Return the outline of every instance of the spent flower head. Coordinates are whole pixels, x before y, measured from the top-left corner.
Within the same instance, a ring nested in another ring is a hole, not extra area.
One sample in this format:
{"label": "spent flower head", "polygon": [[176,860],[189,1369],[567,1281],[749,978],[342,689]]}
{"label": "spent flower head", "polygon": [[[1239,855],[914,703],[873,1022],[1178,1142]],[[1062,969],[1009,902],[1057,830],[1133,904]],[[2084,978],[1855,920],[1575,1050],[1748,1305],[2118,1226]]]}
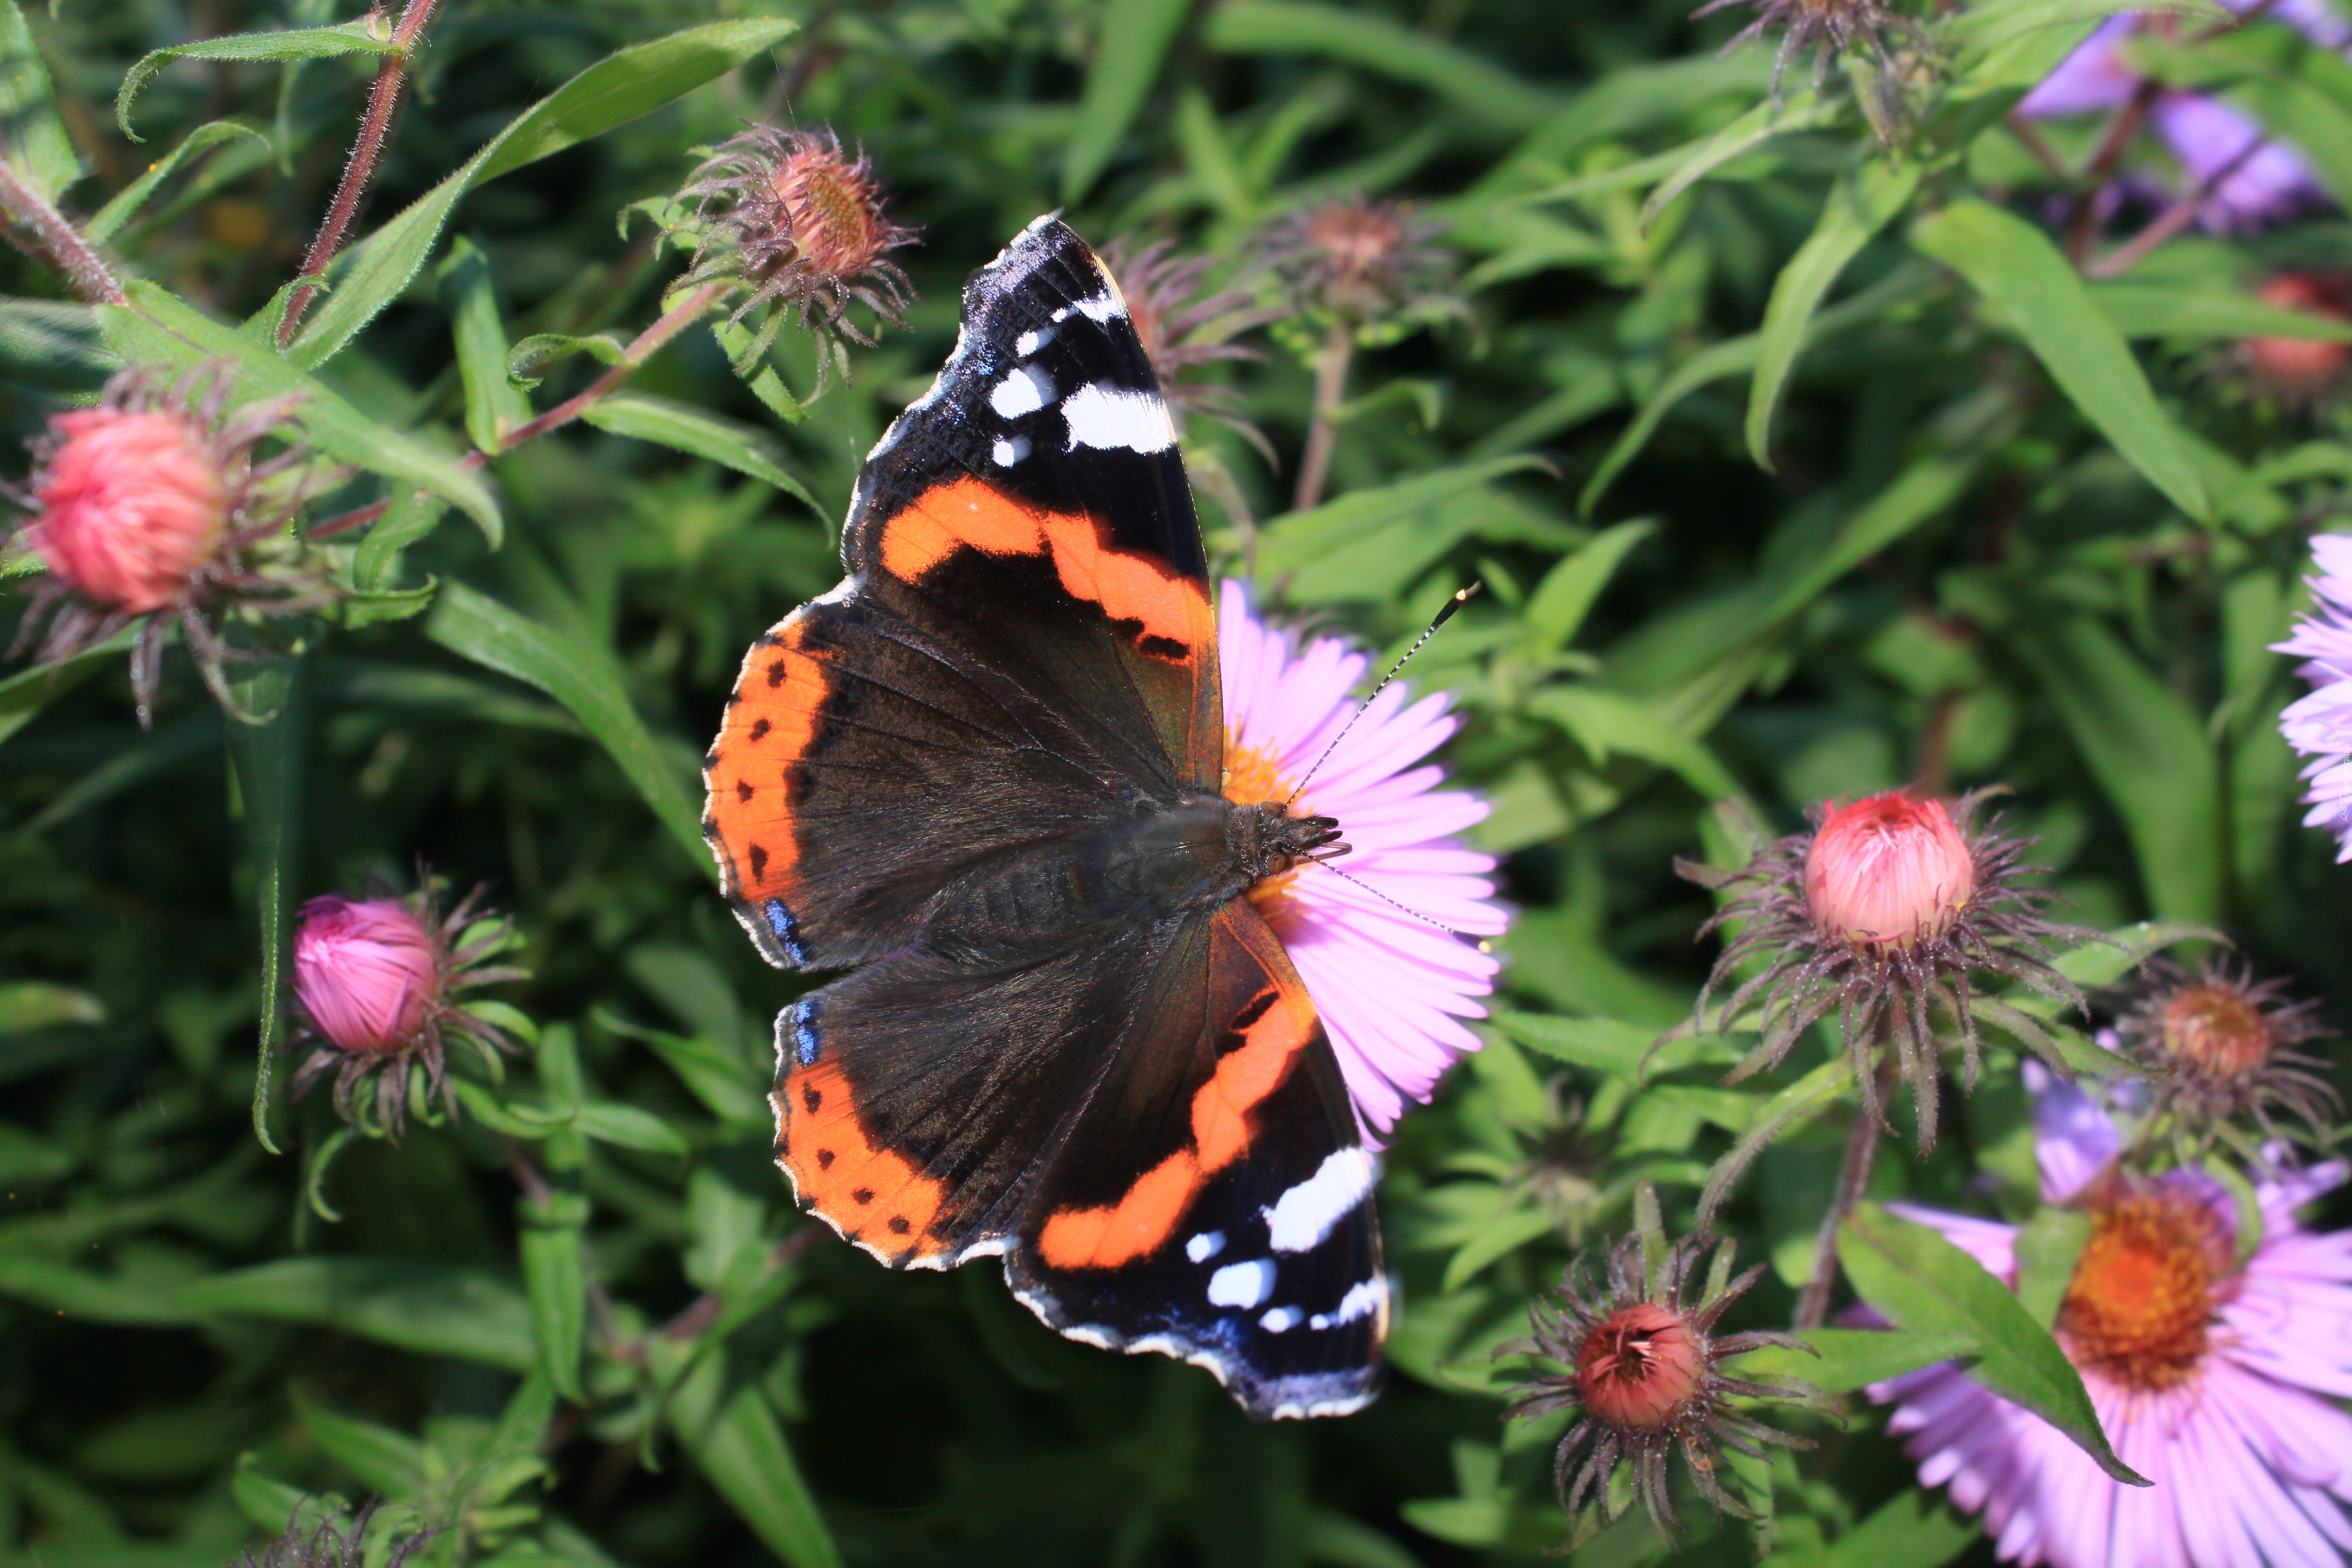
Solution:
{"label": "spent flower head", "polygon": [[1400,331],[1422,320],[1467,315],[1467,306],[1446,291],[1453,279],[1454,255],[1437,242],[1445,226],[1419,216],[1409,204],[1390,197],[1370,201],[1359,194],[1306,205],[1277,216],[1262,228],[1255,243],[1259,267],[1271,271],[1297,306],[1322,321],[1360,332],[1370,330]]}
{"label": "spent flower head", "polygon": [[[233,1568],[368,1568],[367,1534],[382,1500],[372,1500],[348,1520],[339,1511],[324,1512],[310,1522],[299,1512],[283,1532],[265,1544],[257,1555],[251,1548],[242,1552]],[[407,1533],[392,1542],[378,1568],[399,1568],[442,1532],[439,1529],[423,1529]]]}
{"label": "spent flower head", "polygon": [[1883,0],[1710,0],[1693,13],[1694,19],[1752,3],[1757,15],[1727,42],[1721,52],[1726,54],[1772,31],[1781,35],[1772,65],[1771,91],[1777,101],[1786,68],[1795,55],[1810,49],[1814,55],[1813,85],[1817,90],[1826,80],[1831,61],[1859,45],[1868,51],[1876,68],[1878,99],[1868,106],[1874,124],[1883,127],[1894,105],[1890,95],[1900,72],[1885,42],[1890,31],[1917,37],[1917,28]]}
{"label": "spent flower head", "polygon": [[1717,1458],[1718,1446],[1760,1458],[1768,1445],[1811,1448],[1812,1442],[1764,1425],[1727,1403],[1734,1398],[1816,1405],[1814,1390],[1730,1377],[1717,1363],[1766,1345],[1807,1348],[1801,1340],[1776,1331],[1715,1332],[1723,1313],[1764,1271],[1759,1265],[1732,1279],[1733,1243],[1722,1241],[1705,1277],[1697,1272],[1708,1241],[1694,1236],[1668,1245],[1658,1225],[1654,1196],[1645,1187],[1637,1201],[1640,1228],[1601,1250],[1602,1278],[1594,1281],[1590,1254],[1571,1264],[1555,1298],[1530,1302],[1531,1339],[1505,1345],[1499,1353],[1525,1354],[1550,1366],[1517,1385],[1506,1416],[1529,1418],[1567,1408],[1579,1415],[1555,1449],[1555,1480],[1560,1500],[1572,1517],[1592,1500],[1604,1526],[1616,1517],[1609,1485],[1621,1462],[1630,1467],[1632,1488],[1661,1533],[1674,1535],[1677,1524],[1668,1489],[1668,1457],[1677,1449],[1716,1516],[1759,1517],[1738,1495],[1724,1489]]}
{"label": "spent flower head", "polygon": [[880,321],[903,328],[914,294],[910,281],[887,253],[914,242],[919,232],[891,221],[870,158],[847,154],[831,129],[787,130],[748,121],[742,132],[714,148],[677,195],[695,203],[703,226],[695,262],[682,285],[725,281],[740,287],[745,294],[730,321],[738,321],[762,306],[773,306],[736,366],[743,374],[767,353],[787,316],[797,313],[803,328],[819,338],[818,376],[821,388],[830,362],[846,363],[845,343],[872,347],[877,340],[848,317],[851,302],[864,303]]}
{"label": "spent flower head", "polygon": [[95,406],[56,415],[29,444],[33,470],[22,484],[0,485],[0,491],[31,515],[22,529],[22,543],[46,568],[8,651],[47,662],[73,656],[143,620],[131,658],[140,722],[151,727],[169,626],[179,626],[210,690],[234,711],[224,665],[257,653],[228,643],[220,626],[224,610],[267,616],[316,608],[331,597],[321,571],[303,556],[289,528],[301,496],[289,478],[310,456],[297,445],[257,465],[252,458],[256,443],[288,422],[299,397],[291,395],[231,409],[229,367],[215,363],[166,384],[152,370],[133,368],[110,378]]}
{"label": "spent flower head", "polygon": [[2322,1076],[2329,1064],[2293,1048],[2326,1034],[2316,1017],[2316,1002],[2290,1000],[2284,980],[2253,981],[2250,972],[2209,960],[2192,973],[2168,960],[2156,960],[2116,1024],[2116,1044],[2124,1055],[2148,1070],[2156,1117],[2170,1115],[2199,1145],[2209,1142],[2219,1124],[2251,1116],[2265,1137],[2279,1137],[2273,1112],[2300,1122],[2303,1140],[2325,1146],[2343,1101]]}
{"label": "spent flower head", "polygon": [[[2041,912],[2051,895],[2019,885],[2025,843],[1973,825],[1983,790],[1950,806],[1895,791],[1813,809],[1814,830],[1781,838],[1735,872],[1678,860],[1677,871],[1700,885],[1732,894],[1698,934],[1735,926],[1700,995],[1697,1014],[1750,958],[1763,958],[1766,967],[1735,985],[1718,1008],[1718,1026],[1727,1027],[1754,1007],[1761,1042],[1727,1077],[1733,1082],[1782,1061],[1807,1028],[1835,1014],[1861,1087],[1865,1116],[1884,1123],[1874,1068],[1882,1039],[1890,1044],[1914,1093],[1923,1154],[1936,1139],[1940,1047],[1930,1011],[1941,1011],[1958,1031],[1970,1089],[1980,1059],[1971,977],[1989,974],[2021,983],[2079,1008],[2084,998],[2049,964],[2049,942],[2095,934],[2049,921]],[[2002,1024],[2036,1049],[2055,1048],[2031,1021],[2002,1007]]]}
{"label": "spent flower head", "polygon": [[425,1091],[454,1116],[457,1107],[446,1071],[446,1043],[453,1037],[472,1047],[494,1070],[497,1054],[515,1048],[504,1031],[457,1000],[461,991],[525,977],[524,971],[489,962],[512,944],[511,926],[501,917],[476,913],[479,888],[443,916],[437,879],[421,875],[419,889],[404,897],[378,896],[356,900],[334,894],[312,899],[301,907],[295,938],[293,986],[308,1033],[320,1042],[296,1074],[293,1089],[298,1096],[321,1079],[334,1077],[333,1102],[340,1115],[366,1130],[397,1135],[404,1127],[413,1065],[423,1068]]}

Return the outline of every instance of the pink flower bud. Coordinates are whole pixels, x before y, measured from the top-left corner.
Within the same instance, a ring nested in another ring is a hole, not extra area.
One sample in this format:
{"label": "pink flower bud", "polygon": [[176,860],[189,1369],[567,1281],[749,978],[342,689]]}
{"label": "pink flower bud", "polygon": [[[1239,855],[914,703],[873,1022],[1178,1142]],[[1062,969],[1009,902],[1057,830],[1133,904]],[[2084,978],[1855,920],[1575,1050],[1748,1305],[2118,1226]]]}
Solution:
{"label": "pink flower bud", "polygon": [[1974,854],[1940,800],[1915,801],[1895,791],[1829,810],[1808,847],[1804,864],[1805,900],[1814,926],[1823,936],[1868,946],[1902,946],[1945,934],[1977,890]]}
{"label": "pink flower bud", "polygon": [[42,510],[28,531],[29,542],[56,576],[92,605],[133,616],[171,605],[221,544],[228,521],[228,485],[218,463],[194,428],[184,418],[164,412],[92,409],[58,416],[51,424],[60,440],[47,466],[37,495]]}
{"label": "pink flower bud", "polygon": [[1591,1330],[1580,1345],[1576,1374],[1586,1408],[1595,1418],[1620,1427],[1657,1429],[1665,1426],[1701,1391],[1709,1361],[1706,1343],[1677,1311],[1647,1300],[1630,1304]]}
{"label": "pink flower bud", "polygon": [[413,1042],[423,1028],[440,991],[440,949],[431,930],[401,900],[387,899],[358,901],[330,895],[310,900],[301,909],[294,952],[295,992],[318,1029],[343,1051],[375,1053],[401,1049]]}
{"label": "pink flower bud", "polygon": [[[2327,392],[2352,358],[2352,344],[2312,339],[2259,336],[2242,341],[2239,355],[2273,394],[2289,401],[2310,401]],[[2256,294],[2263,303],[2340,320],[2352,319],[2352,288],[2342,279],[2321,273],[2290,272],[2271,279]]]}

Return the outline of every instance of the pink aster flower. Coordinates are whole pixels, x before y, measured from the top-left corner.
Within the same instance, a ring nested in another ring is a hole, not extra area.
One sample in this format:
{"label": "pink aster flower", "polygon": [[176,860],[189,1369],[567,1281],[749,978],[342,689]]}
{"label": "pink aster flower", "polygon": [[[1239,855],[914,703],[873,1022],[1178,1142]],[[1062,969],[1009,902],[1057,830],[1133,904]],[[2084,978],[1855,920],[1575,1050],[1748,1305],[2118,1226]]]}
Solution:
{"label": "pink aster flower", "polygon": [[2317,574],[2310,580],[2315,602],[2311,612],[2297,621],[2290,637],[2272,649],[2306,659],[2300,672],[2315,689],[2282,711],[2280,731],[2294,751],[2312,759],[2302,774],[2307,781],[2305,826],[2326,826],[2339,837],[2338,863],[2352,861],[2352,536],[2319,535],[2311,542]]}
{"label": "pink aster flower", "polygon": [[1367,673],[1369,659],[1328,637],[1297,643],[1256,618],[1241,584],[1223,584],[1219,623],[1226,734],[1226,796],[1236,801],[1286,800],[1297,788],[1297,812],[1336,818],[1351,852],[1333,865],[1304,865],[1263,883],[1252,894],[1297,968],[1321,1014],[1366,1137],[1378,1141],[1412,1101],[1426,1101],[1445,1068],[1480,1042],[1459,1020],[1481,1016],[1499,963],[1475,938],[1502,932],[1507,916],[1492,900],[1494,857],[1464,847],[1456,837],[1487,815],[1487,804],[1466,792],[1438,790],[1444,770],[1418,763],[1458,728],[1441,693],[1410,702],[1401,685],[1385,689],[1333,746],[1358,705],[1349,694]]}
{"label": "pink aster flower", "polygon": [[[2147,120],[2179,167],[2183,194],[2213,184],[2197,216],[2201,226],[2224,233],[2260,228],[2325,199],[2325,192],[2301,153],[2271,139],[2264,128],[2237,110],[2203,94],[2176,89],[2150,90],[2144,105]],[[2177,26],[2174,18],[2118,16],[2106,21],[2017,106],[2029,118],[2052,118],[2121,110],[2142,92],[2143,79],[2124,59],[2120,47],[2137,32]],[[2265,16],[2288,23],[2331,47],[2342,47],[2344,28],[2319,0],[2288,0],[2262,5]],[[2258,0],[2226,0],[2234,10],[2252,10]],[[2137,178],[2126,183],[2145,187],[2148,182]]]}
{"label": "pink aster flower", "polygon": [[[294,991],[310,1033],[324,1041],[295,1074],[294,1091],[298,1096],[324,1077],[334,1076],[333,1103],[343,1116],[396,1134],[404,1124],[410,1066],[423,1067],[425,1092],[439,1096],[454,1114],[455,1101],[446,1079],[445,1039],[455,1036],[486,1058],[512,1047],[502,1031],[454,1000],[461,989],[524,977],[518,969],[490,967],[488,961],[511,944],[511,930],[503,919],[475,912],[478,889],[444,917],[438,908],[438,886],[427,878],[419,891],[404,898],[380,897],[358,901],[333,894],[310,900],[301,907],[294,944]],[[354,1097],[363,1085],[373,1086],[372,1106],[360,1106]]]}
{"label": "pink aster flower", "polygon": [[[1924,1486],[1948,1485],[1955,1507],[1984,1515],[2000,1560],[2060,1568],[2237,1568],[2340,1563],[2352,1543],[2352,1419],[2330,1401],[2352,1394],[2352,1232],[2309,1233],[2296,1222],[2295,1209],[2345,1179],[2341,1163],[2280,1173],[2258,1185],[2264,1235],[2242,1266],[2232,1268],[2234,1210],[2215,1182],[2190,1170],[2150,1181],[2116,1173],[2117,1128],[2093,1098],[2030,1065],[2044,1198],[2084,1208],[2095,1222],[2054,1325],[2121,1459],[2154,1483],[2145,1489],[2119,1485],[2056,1429],[1944,1363],[1869,1389],[1873,1400],[1898,1404],[1888,1431],[1905,1436]],[[1904,1205],[1906,1217],[1933,1226],[2014,1288],[2016,1226]]]}

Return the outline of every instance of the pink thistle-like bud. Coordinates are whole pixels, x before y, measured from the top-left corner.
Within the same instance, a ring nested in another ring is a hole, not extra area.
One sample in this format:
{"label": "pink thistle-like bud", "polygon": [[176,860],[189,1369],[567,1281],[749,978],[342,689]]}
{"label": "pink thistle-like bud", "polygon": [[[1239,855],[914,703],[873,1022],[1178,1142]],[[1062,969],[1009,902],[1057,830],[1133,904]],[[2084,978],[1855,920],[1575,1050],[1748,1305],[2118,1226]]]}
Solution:
{"label": "pink thistle-like bud", "polygon": [[442,952],[433,931],[402,900],[383,899],[359,901],[327,895],[303,904],[294,946],[295,992],[315,1025],[335,1046],[348,1052],[376,1053],[399,1050],[412,1044],[424,1030],[441,989]]}
{"label": "pink thistle-like bud", "polygon": [[1580,1349],[1577,1375],[1585,1407],[1595,1418],[1621,1427],[1662,1428],[1700,1391],[1707,1363],[1704,1345],[1680,1314],[1654,1302],[1642,1301],[1621,1310],[1587,1332]]}
{"label": "pink thistle-like bud", "polygon": [[1888,792],[1828,811],[1804,858],[1804,897],[1815,925],[1825,936],[1873,947],[1904,947],[1945,934],[1976,892],[1976,868],[1971,848],[1940,800],[1914,801],[1899,792]]}
{"label": "pink thistle-like bud", "polygon": [[215,556],[228,529],[230,486],[203,434],[173,412],[99,409],[63,414],[51,422],[58,441],[36,496],[41,510],[28,529],[28,542],[54,574],[93,605],[129,616],[154,612],[181,599],[194,574]]}

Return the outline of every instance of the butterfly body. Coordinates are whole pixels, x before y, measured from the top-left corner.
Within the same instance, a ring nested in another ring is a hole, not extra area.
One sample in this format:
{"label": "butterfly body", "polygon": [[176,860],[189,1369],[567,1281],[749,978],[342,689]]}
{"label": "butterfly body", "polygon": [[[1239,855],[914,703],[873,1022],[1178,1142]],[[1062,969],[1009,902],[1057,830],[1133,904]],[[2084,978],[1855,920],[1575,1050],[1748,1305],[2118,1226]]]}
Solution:
{"label": "butterfly body", "polygon": [[845,583],[792,615],[753,647],[709,759],[707,827],[734,910],[771,961],[789,969],[847,970],[778,1018],[777,1153],[803,1206],[892,1267],[940,1268],[1001,1256],[1013,1292],[1062,1333],[1111,1349],[1162,1351],[1209,1367],[1255,1415],[1342,1414],[1372,1397],[1389,1308],[1368,1152],[1312,998],[1250,894],[1307,859],[1337,853],[1340,824],[1269,802],[1227,800],[1217,628],[1198,530],[1167,413],[1116,287],[1086,245],[1057,221],[1040,219],[966,289],[962,337],[936,386],[904,414],[869,457],[844,536]]}

